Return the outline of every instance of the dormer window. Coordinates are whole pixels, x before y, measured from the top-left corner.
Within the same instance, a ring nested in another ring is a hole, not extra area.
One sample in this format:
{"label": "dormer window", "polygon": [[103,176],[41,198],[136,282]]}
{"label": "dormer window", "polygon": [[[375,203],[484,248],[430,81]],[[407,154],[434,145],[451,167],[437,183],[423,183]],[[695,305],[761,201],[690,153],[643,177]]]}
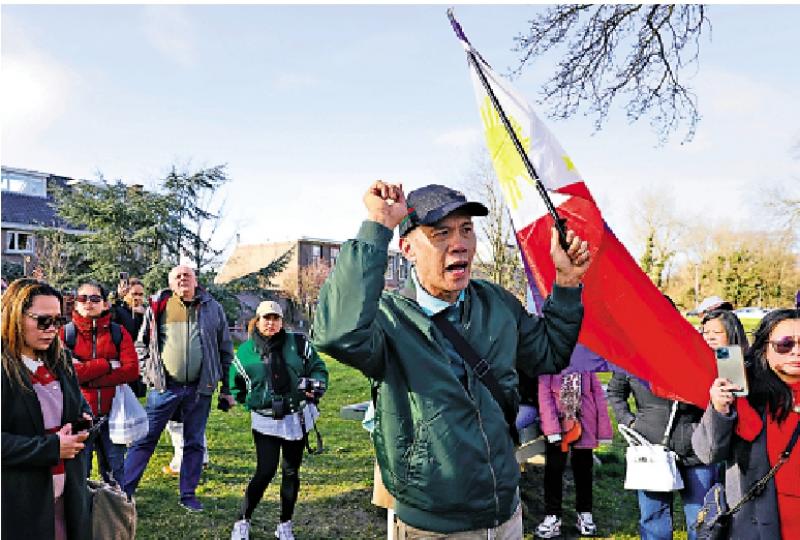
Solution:
{"label": "dormer window", "polygon": [[21,173],[16,171],[3,169],[1,178],[2,184],[2,191],[15,193],[43,198],[47,198],[47,180],[45,176]]}

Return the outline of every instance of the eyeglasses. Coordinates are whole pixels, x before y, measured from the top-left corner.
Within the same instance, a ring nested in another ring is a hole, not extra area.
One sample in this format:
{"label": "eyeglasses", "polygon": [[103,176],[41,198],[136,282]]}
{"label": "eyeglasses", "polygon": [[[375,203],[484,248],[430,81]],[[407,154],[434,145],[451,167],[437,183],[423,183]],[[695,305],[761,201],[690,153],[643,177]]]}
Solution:
{"label": "eyeglasses", "polygon": [[31,313],[25,314],[32,319],[36,320],[38,330],[46,330],[52,327],[58,329],[66,323],[66,318],[59,315],[39,315]]}
{"label": "eyeglasses", "polygon": [[800,338],[795,338],[788,336],[783,336],[780,340],[776,341],[770,341],[774,351],[778,354],[784,355],[790,353],[795,347],[800,345]]}
{"label": "eyeglasses", "polygon": [[103,301],[103,297],[99,295],[88,295],[82,294],[75,296],[75,300],[80,303],[85,303],[88,301],[94,303],[99,303]]}

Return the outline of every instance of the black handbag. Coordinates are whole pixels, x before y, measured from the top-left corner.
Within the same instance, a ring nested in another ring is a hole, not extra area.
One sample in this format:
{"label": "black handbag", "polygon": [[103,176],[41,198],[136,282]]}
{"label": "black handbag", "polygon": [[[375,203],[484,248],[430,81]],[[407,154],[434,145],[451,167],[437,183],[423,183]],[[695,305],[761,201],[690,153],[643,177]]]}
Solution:
{"label": "black handbag", "polygon": [[728,538],[733,515],[739,511],[745,503],[759,496],[765,489],[768,483],[772,479],[779,469],[788,459],[800,435],[800,423],[798,423],[786,448],[781,454],[778,461],[765,476],[760,479],[750,488],[736,505],[729,509],[727,504],[724,486],[720,483],[715,483],[705,495],[703,505],[698,513],[697,521],[692,525],[697,534],[698,540],[720,540]]}

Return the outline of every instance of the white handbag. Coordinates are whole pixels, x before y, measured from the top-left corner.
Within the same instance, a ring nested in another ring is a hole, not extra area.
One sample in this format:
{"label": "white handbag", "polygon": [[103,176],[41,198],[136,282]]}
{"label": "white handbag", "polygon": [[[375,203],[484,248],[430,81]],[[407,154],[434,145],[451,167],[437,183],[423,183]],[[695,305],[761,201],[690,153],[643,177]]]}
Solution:
{"label": "white handbag", "polygon": [[116,444],[130,444],[144,437],[148,432],[148,419],[147,414],[133,392],[127,384],[120,384],[116,388],[109,415],[109,435],[112,442]]}
{"label": "white handbag", "polygon": [[624,489],[666,492],[683,489],[684,483],[677,466],[677,455],[666,446],[677,409],[677,400],[673,405],[668,424],[661,444],[650,443],[645,437],[631,428],[622,424],[618,425],[619,432],[629,445],[626,450],[626,475],[624,485]]}

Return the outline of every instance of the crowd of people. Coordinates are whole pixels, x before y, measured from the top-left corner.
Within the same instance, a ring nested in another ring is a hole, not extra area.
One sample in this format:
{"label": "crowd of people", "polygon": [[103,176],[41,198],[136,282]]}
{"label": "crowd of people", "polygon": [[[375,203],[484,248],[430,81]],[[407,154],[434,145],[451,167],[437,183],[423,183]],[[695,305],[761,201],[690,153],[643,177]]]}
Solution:
{"label": "crowd of people", "polygon": [[[545,436],[544,519],[533,532],[543,539],[562,535],[564,472],[569,457],[574,478],[576,526],[579,535],[595,536],[604,524],[593,515],[593,450],[613,437],[609,407],[617,422],[674,451],[684,488],[678,491],[690,540],[706,494],[721,481],[730,504],[746,499],[731,520],[727,538],[800,539],[800,448],[793,448],[800,432],[800,308],[770,311],[755,330],[752,345],[730,304],[705,305],[700,330],[710,348],[738,346],[744,351],[748,393],[724,376],[712,381],[707,408],[660,397],[647,381],[615,371],[605,392],[595,373],[566,371],[582,325],[582,278],[592,263],[588,243],[569,230],[561,242],[554,228],[550,249],[556,276],[540,317],[529,313],[513,295],[496,284],[471,278],[471,268],[477,245],[473,218],[488,215],[486,207],[445,186],[429,185],[405,194],[402,186],[378,181],[363,195],[367,215],[356,237],[342,246],[335,269],[321,290],[311,338],[286,331],[280,304],[263,300],[248,325],[248,339],[235,350],[222,306],[199,284],[192,268],[180,264],[169,272],[168,287],[147,298],[141,280],[124,278],[111,299],[103,284],[87,280],[76,289],[70,321],[62,294],[44,281],[24,277],[11,283],[2,298],[2,538],[79,539],[92,537],[86,483],[96,451],[100,475],[133,498],[162,432],[169,428],[177,454],[169,470],[180,476],[178,503],[191,513],[204,510],[196,491],[208,453],[205,432],[214,393],[219,391],[216,407],[224,411],[238,404],[249,410],[256,464],[232,523],[231,540],[249,540],[253,514],[281,464],[280,510],[274,535],[279,539],[294,539],[292,520],[300,489],[300,468],[328,381],[328,370],[318,351],[356,368],[371,380],[374,421],[371,432],[379,475],[397,516],[396,538],[520,539],[523,535],[520,471],[515,455],[520,417],[537,416]],[[129,445],[115,444],[103,419],[110,414],[120,385],[127,384],[144,400],[149,432]],[[643,539],[672,538],[674,492],[638,490],[639,531]],[[401,252],[413,265],[402,291],[383,290],[389,243],[398,228]],[[752,497],[749,491],[758,483],[765,487]]]}

